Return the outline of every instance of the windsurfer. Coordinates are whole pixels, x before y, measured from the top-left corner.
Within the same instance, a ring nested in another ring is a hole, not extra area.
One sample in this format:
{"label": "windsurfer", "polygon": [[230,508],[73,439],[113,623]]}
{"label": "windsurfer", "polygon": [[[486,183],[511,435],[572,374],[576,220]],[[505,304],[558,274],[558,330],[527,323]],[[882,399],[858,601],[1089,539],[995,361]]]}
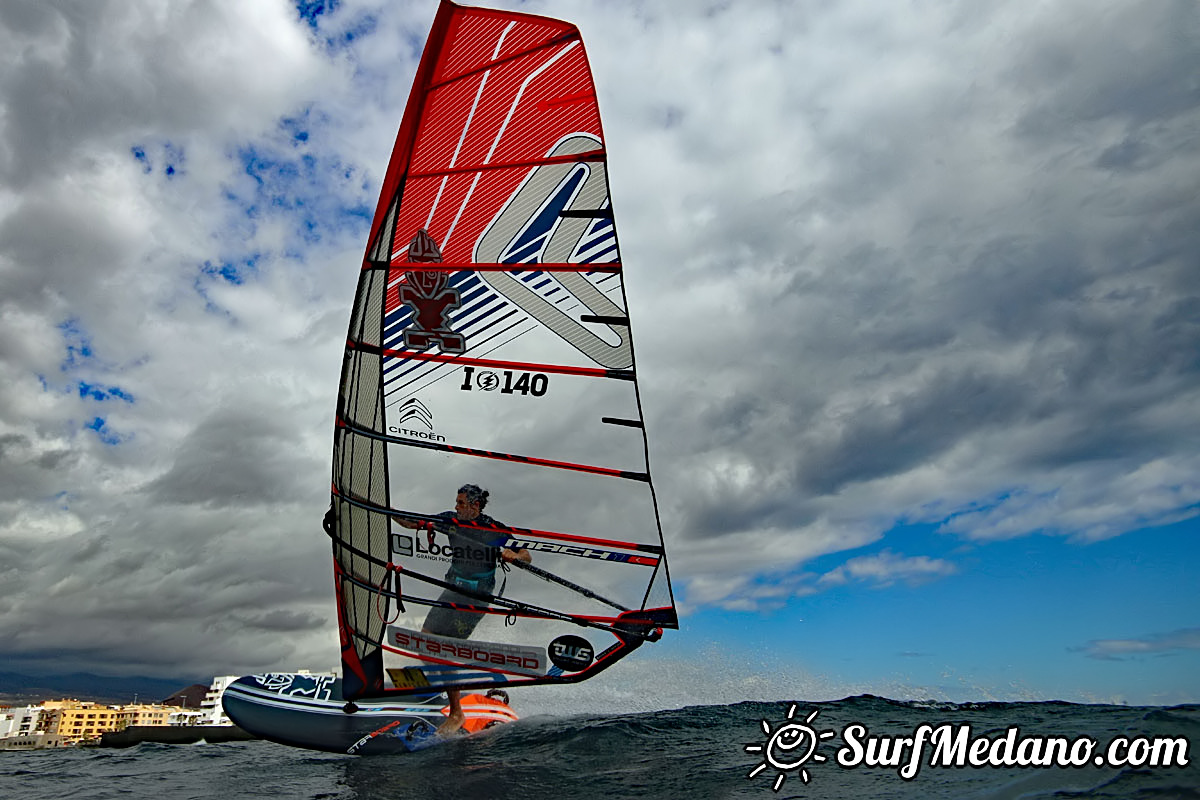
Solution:
{"label": "windsurfer", "polygon": [[[468,522],[487,527],[503,527],[500,523],[482,512],[488,501],[489,492],[473,484],[466,484],[458,490],[454,510],[438,514],[447,524],[430,523],[399,516],[392,517],[406,529],[428,529],[431,544],[435,532],[443,532],[448,536],[451,565],[445,576],[446,582],[478,594],[491,595],[494,589],[497,564],[516,562],[530,563],[531,556],[527,549],[512,550],[483,544],[480,540],[480,533],[471,529],[460,530],[454,522]],[[469,638],[482,618],[482,612],[456,608],[451,605],[480,605],[480,598],[446,588],[438,599],[439,604],[431,608],[422,627],[423,632],[463,639]],[[460,690],[447,689],[450,709],[447,719],[438,729],[439,736],[459,731],[464,721]]]}

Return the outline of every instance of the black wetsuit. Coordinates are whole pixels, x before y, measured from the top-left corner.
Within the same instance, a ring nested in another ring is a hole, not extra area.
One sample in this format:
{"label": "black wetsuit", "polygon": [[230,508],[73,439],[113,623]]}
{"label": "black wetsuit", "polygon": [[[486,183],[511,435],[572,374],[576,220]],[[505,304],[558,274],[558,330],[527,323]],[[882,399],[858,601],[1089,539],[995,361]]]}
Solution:
{"label": "black wetsuit", "polygon": [[[447,582],[470,592],[491,595],[494,589],[496,568],[501,556],[501,548],[485,543],[495,537],[495,533],[458,526],[455,511],[439,514],[448,524],[435,523],[435,529],[448,537],[452,563],[445,576]],[[435,634],[457,638],[468,638],[482,618],[482,612],[450,608],[440,605],[431,608],[423,625],[424,630]],[[448,588],[438,597],[439,603],[451,603],[461,605],[487,606],[486,600]],[[470,523],[488,527],[502,527],[501,523],[484,514],[480,514]]]}

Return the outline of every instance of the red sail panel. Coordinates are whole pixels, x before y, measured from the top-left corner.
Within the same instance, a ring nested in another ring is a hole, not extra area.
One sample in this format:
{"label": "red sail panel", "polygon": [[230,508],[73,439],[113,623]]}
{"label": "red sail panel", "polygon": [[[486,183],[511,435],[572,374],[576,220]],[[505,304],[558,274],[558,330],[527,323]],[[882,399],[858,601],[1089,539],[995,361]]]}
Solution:
{"label": "red sail panel", "polygon": [[[426,102],[426,120],[418,132],[409,165],[404,200],[393,243],[393,260],[402,259],[414,229],[425,228],[439,243],[446,261],[473,261],[473,248],[486,224],[490,223],[534,164],[544,161],[557,143],[568,134],[586,133],[596,137],[595,151],[602,152],[599,115],[583,45],[575,34],[567,40],[519,54],[509,60],[430,90]],[[476,47],[477,67],[490,63],[492,53]]]}
{"label": "red sail panel", "polygon": [[448,47],[433,76],[433,83],[442,83],[478,69],[490,63],[526,52],[565,36],[578,36],[578,31],[573,25],[553,19],[482,9],[464,9],[465,13],[456,14],[450,24],[447,34]]}

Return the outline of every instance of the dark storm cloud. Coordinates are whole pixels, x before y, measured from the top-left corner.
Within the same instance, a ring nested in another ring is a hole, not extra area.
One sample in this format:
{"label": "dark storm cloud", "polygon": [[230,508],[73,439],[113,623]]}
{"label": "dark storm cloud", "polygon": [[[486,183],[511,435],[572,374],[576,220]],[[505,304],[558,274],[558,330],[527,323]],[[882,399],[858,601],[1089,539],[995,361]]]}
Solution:
{"label": "dark storm cloud", "polygon": [[29,437],[19,434],[0,435],[0,504],[32,495],[44,495],[48,492],[53,493],[53,477],[57,471],[65,467],[77,457],[67,448],[57,448],[38,453],[33,450],[33,442]]}
{"label": "dark storm cloud", "polygon": [[1063,28],[1039,30],[1028,42],[1012,68],[1013,77],[1030,102],[1016,123],[1019,135],[1053,140],[1077,130],[1077,123],[1111,119],[1124,122],[1134,129],[1159,127],[1162,123],[1194,114],[1200,99],[1200,90],[1193,80],[1200,69],[1200,52],[1196,45],[1200,27],[1195,5],[1184,0],[1175,0],[1150,6],[1113,5]]}
{"label": "dark storm cloud", "polygon": [[171,467],[147,486],[146,491],[155,503],[197,504],[215,508],[250,505],[285,503],[300,499],[300,485],[295,478],[296,472],[316,466],[296,463],[288,441],[292,434],[288,427],[260,413],[238,409],[217,411],[200,422],[180,444]]}
{"label": "dark storm cloud", "polygon": [[[0,638],[9,657],[57,654],[57,669],[178,671],[189,658],[199,672],[223,672],[241,661],[278,665],[313,642],[325,642],[330,601],[319,523],[325,454],[312,433],[311,387],[297,366],[326,359],[325,343],[306,340],[306,329],[330,311],[320,305],[302,308],[292,298],[327,294],[291,254],[275,208],[248,224],[226,225],[246,210],[226,203],[249,178],[232,154],[248,139],[278,139],[282,116],[300,117],[307,90],[341,80],[338,66],[316,52],[287,4],[189,3],[174,4],[13,2],[0,6],[0,452],[0,582],[9,601],[0,606]],[[242,286],[203,280],[202,266],[235,261],[258,267]],[[353,171],[324,196],[340,206]],[[308,240],[309,254],[329,245]]]}
{"label": "dark storm cloud", "polygon": [[[1199,48],[1181,32],[1197,28],[1196,6],[1179,3],[1155,7],[1111,6],[1077,25],[1049,24],[1067,9],[1020,21],[992,6],[954,22],[964,41],[940,39],[918,57],[899,26],[884,55],[857,72],[835,76],[825,96],[800,74],[778,93],[816,100],[796,105],[796,140],[816,139],[807,160],[788,160],[786,145],[745,129],[748,153],[774,148],[780,172],[799,184],[719,209],[698,228],[683,269],[698,301],[711,295],[710,338],[704,342],[705,388],[676,387],[664,446],[688,455],[676,486],[703,485],[680,509],[685,539],[792,526],[800,533],[791,551],[802,558],[804,526],[822,515],[860,512],[895,519],[903,506],[915,512],[921,493],[936,490],[940,509],[971,505],[981,484],[1051,492],[1075,466],[1103,465],[1087,474],[1130,503],[1127,526],[1145,524],[1132,476],[1148,463],[1163,461],[1188,485],[1200,423],[1186,398],[1200,399],[1197,312],[1200,296],[1200,208],[1194,193],[1200,174],[1200,140],[1186,134],[1197,125]],[[1072,532],[1071,512],[1048,507],[1024,528]],[[717,122],[700,118],[686,135],[701,136]],[[741,189],[713,183],[711,199]],[[755,120],[767,132],[772,108]],[[931,468],[942,478],[925,490]],[[681,361],[685,349],[665,345]]]}

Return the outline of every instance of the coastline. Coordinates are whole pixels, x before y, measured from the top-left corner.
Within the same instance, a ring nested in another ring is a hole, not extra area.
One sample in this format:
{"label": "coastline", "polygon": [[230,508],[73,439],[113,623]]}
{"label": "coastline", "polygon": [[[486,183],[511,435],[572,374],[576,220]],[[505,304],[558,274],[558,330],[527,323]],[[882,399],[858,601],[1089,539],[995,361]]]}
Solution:
{"label": "coastline", "polygon": [[102,734],[97,742],[85,746],[120,748],[132,747],[144,743],[152,743],[178,745],[205,742],[210,744],[254,740],[258,738],[235,725],[196,725],[194,726],[130,726],[119,731],[113,731]]}

